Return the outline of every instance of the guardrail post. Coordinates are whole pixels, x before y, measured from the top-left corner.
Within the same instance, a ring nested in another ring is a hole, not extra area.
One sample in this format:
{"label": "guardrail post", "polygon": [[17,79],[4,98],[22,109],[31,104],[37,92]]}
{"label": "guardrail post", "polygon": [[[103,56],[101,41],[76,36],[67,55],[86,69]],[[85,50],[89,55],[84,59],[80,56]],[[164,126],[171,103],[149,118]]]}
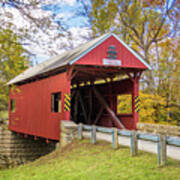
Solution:
{"label": "guardrail post", "polygon": [[132,131],[131,134],[130,140],[131,148],[131,156],[133,156],[137,155],[138,150],[138,146],[137,141],[138,143],[137,139],[137,135],[136,131]]}
{"label": "guardrail post", "polygon": [[94,144],[96,143],[96,127],[97,126],[93,125],[91,131],[91,143]]}
{"label": "guardrail post", "polygon": [[80,123],[78,125],[78,139],[81,140],[82,140],[83,136],[83,125],[84,124]]}
{"label": "guardrail post", "polygon": [[112,147],[115,149],[119,148],[118,147],[118,137],[117,128],[113,128],[112,135]]}
{"label": "guardrail post", "polygon": [[166,151],[167,153],[166,140],[166,136],[162,135],[158,135],[159,139],[157,146],[158,154],[157,152],[158,156],[158,163],[161,167],[162,166],[166,165],[166,153],[167,155]]}

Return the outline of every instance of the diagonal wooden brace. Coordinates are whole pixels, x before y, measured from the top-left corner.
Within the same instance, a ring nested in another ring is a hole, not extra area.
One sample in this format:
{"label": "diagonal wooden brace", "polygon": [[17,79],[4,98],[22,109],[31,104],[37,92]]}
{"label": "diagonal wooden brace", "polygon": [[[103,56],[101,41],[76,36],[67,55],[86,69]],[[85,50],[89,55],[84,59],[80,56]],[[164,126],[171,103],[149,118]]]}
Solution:
{"label": "diagonal wooden brace", "polygon": [[95,87],[93,89],[94,93],[101,104],[103,107],[104,105],[104,107],[111,117],[113,121],[118,128],[125,129],[124,125],[121,123],[119,119],[114,112],[115,111],[112,111],[104,99],[101,95],[97,90]]}

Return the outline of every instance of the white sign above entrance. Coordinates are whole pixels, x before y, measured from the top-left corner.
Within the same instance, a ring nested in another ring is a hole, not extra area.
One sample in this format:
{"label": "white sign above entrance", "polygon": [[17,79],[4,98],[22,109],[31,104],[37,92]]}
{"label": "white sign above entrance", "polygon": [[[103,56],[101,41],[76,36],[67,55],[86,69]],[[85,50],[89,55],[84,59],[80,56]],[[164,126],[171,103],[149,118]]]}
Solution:
{"label": "white sign above entrance", "polygon": [[106,65],[119,66],[123,65],[122,64],[121,60],[113,59],[103,59],[103,64]]}

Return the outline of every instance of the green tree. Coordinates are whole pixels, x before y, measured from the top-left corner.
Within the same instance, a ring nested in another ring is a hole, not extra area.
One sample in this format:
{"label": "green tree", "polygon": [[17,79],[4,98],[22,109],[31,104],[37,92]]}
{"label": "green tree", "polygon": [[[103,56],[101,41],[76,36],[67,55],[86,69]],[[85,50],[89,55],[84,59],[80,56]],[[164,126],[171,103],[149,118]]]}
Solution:
{"label": "green tree", "polygon": [[180,44],[177,42],[180,40],[177,36],[176,38],[168,38],[162,42],[157,45],[156,46],[156,51],[152,52],[152,54],[155,53],[158,55],[155,55],[158,68],[155,70],[155,74],[157,79],[157,86],[156,93],[160,95],[165,98],[166,102],[166,106],[168,117],[168,121],[176,121],[176,124],[180,125],[180,118],[179,120],[180,114],[180,85],[179,87],[180,81],[180,60],[179,62],[180,56]]}
{"label": "green tree", "polygon": [[164,107],[166,110],[164,115],[167,119],[165,120],[175,122],[179,125],[180,99],[180,91],[179,87],[180,79],[180,66],[179,61],[180,57],[179,50],[179,31],[180,23],[179,19],[180,15],[179,6],[179,1],[175,0],[164,0],[166,1],[158,0],[107,0],[89,1],[89,3],[79,0],[84,7],[84,13],[89,19],[90,26],[93,32],[93,36],[98,36],[110,31],[117,34],[130,46],[152,67],[152,71],[147,71],[143,77],[143,91],[150,94],[152,93],[164,99],[165,103]]}
{"label": "green tree", "polygon": [[8,104],[8,86],[6,86],[6,83],[11,79],[26,69],[28,65],[28,61],[29,62],[27,57],[26,52],[23,47],[19,44],[17,36],[13,34],[11,30],[0,30],[0,111],[5,110],[7,110]]}
{"label": "green tree", "polygon": [[[153,45],[157,44],[168,37],[172,37],[178,30],[179,25],[178,16],[179,18],[179,13],[178,9],[179,5],[176,0],[172,1],[166,0],[168,1],[136,0],[105,0],[93,1],[93,0],[88,3],[81,1],[84,7],[86,14],[89,18],[90,25],[93,32],[93,36],[101,35],[107,32],[112,31],[119,35],[122,39],[134,49],[145,61],[151,65],[154,70],[155,64],[152,60],[150,51]],[[155,92],[155,88],[154,88],[156,84],[154,71],[148,71],[144,80],[150,92]]]}

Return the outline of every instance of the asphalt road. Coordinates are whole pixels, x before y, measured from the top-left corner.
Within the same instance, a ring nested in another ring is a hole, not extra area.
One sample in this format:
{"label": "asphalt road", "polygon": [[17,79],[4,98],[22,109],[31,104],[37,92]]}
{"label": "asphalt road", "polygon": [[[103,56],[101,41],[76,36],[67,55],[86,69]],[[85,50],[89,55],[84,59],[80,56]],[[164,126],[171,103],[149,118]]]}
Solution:
{"label": "asphalt road", "polygon": [[[148,152],[152,153],[157,154],[157,143],[152,142],[150,141],[138,140],[138,149]],[[173,146],[167,145],[167,156],[172,158],[173,159],[180,160],[180,147]],[[97,134],[96,132],[96,139],[98,140],[102,140],[110,142],[112,142],[112,135],[98,132]],[[130,146],[130,138],[121,136],[119,136],[118,139],[119,144],[122,145],[126,146]],[[90,132],[83,132],[83,136],[87,138],[91,137],[90,136]]]}

